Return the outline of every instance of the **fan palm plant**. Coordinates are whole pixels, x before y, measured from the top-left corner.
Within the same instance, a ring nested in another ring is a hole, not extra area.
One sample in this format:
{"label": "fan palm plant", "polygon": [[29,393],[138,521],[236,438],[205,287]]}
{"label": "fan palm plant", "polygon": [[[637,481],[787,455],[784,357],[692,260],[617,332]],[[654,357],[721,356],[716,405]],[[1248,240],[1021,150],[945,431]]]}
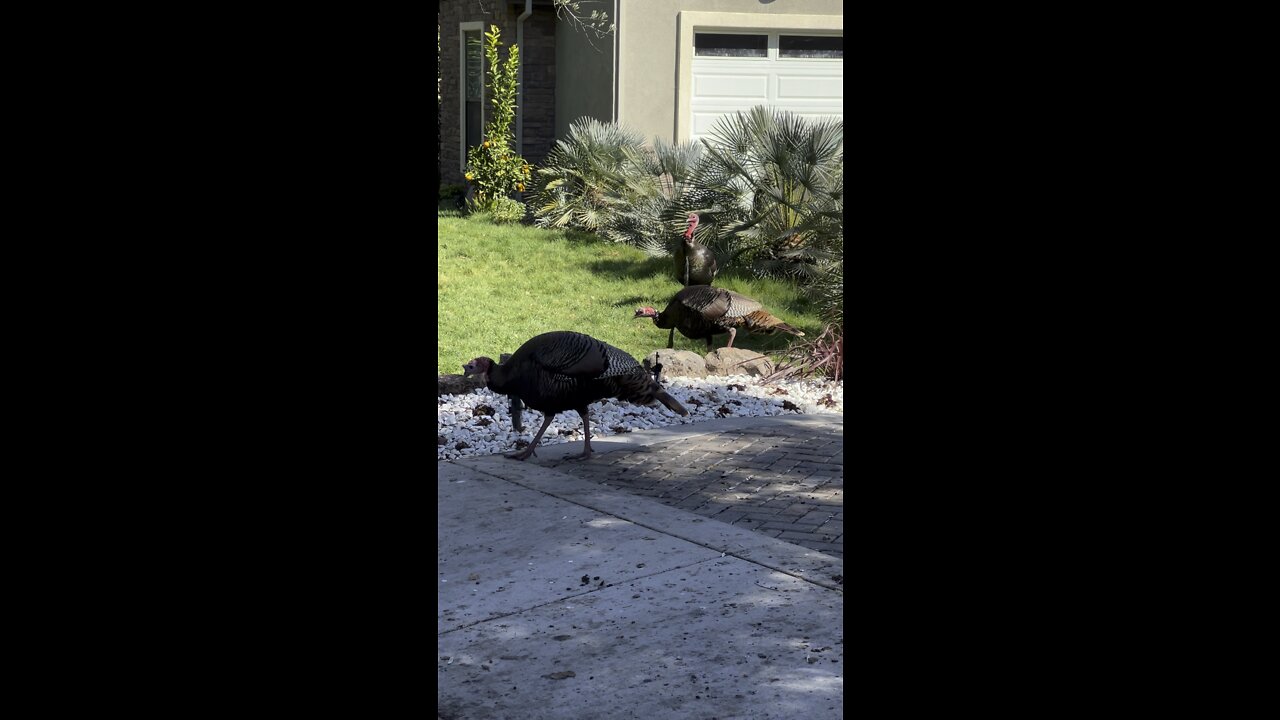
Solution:
{"label": "fan palm plant", "polygon": [[613,226],[617,214],[628,205],[630,167],[643,151],[643,141],[640,135],[629,129],[616,124],[603,123],[585,116],[573,124],[566,138],[557,142],[537,172],[544,182],[535,196],[535,223],[543,227],[569,227],[594,232],[600,232]]}
{"label": "fan palm plant", "polygon": [[700,212],[707,203],[707,194],[697,180],[702,160],[702,146],[696,142],[672,143],[656,137],[652,147],[633,151],[626,169],[628,203],[616,216],[614,225],[605,233],[611,240],[631,244],[655,256],[669,255],[674,251],[687,224],[688,212]]}
{"label": "fan palm plant", "polygon": [[634,245],[653,255],[668,255],[677,247],[689,213],[699,214],[698,240],[716,253],[721,269],[743,262],[759,275],[792,277],[801,283],[837,325],[842,324],[843,190],[843,123],[837,120],[810,122],[790,113],[757,106],[749,112],[723,119],[702,142],[672,143],[658,139],[647,148],[638,134],[619,125],[583,118],[572,124],[569,136],[557,144],[538,173],[545,183],[537,196],[536,222],[543,227],[572,227],[592,232],[611,241]]}
{"label": "fan palm plant", "polygon": [[542,227],[572,227],[594,233],[610,241],[634,245],[653,255],[669,255],[679,242],[689,212],[702,212],[733,199],[733,195],[706,188],[700,179],[705,164],[702,146],[696,142],[674,143],[658,139],[648,148],[637,133],[618,125],[601,123],[591,118],[581,118],[571,126],[569,135],[555,146],[538,173],[545,182],[536,197],[536,221]]}
{"label": "fan palm plant", "polygon": [[803,279],[805,291],[816,303],[825,320],[843,328],[843,180],[841,176],[833,186],[817,194],[805,208],[802,220],[791,232],[790,238],[802,238],[804,244],[778,252],[779,257],[760,260],[760,264],[768,271],[778,269],[785,272],[789,270]]}
{"label": "fan palm plant", "polygon": [[[838,120],[807,121],[792,113],[762,106],[721,119],[704,142],[708,161],[703,174],[702,184],[735,196],[728,204],[732,222],[724,224],[722,241],[732,245],[730,262],[747,261],[760,275],[791,275],[810,280],[822,263],[834,260],[833,254],[842,252],[843,176],[843,122]],[[840,233],[832,234],[838,224]]]}

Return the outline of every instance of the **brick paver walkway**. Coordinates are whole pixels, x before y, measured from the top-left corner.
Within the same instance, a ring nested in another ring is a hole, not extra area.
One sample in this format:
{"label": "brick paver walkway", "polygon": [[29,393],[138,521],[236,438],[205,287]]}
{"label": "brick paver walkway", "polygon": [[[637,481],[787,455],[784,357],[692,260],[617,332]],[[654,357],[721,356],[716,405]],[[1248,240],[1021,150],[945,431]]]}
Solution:
{"label": "brick paver walkway", "polygon": [[585,461],[563,461],[546,464],[560,472],[647,497],[672,506],[843,558],[843,417],[831,415],[831,422],[799,431],[767,426],[695,437],[658,444],[598,454]]}

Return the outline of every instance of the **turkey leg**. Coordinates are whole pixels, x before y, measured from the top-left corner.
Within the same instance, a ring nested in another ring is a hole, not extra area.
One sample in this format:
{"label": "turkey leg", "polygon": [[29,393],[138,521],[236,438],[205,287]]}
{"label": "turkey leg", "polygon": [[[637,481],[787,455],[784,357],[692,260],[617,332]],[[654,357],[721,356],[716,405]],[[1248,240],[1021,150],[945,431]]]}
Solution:
{"label": "turkey leg", "polygon": [[526,460],[530,455],[535,454],[535,449],[545,431],[551,423],[554,417],[555,413],[549,413],[544,416],[544,421],[540,429],[531,443],[523,451],[503,456],[505,457],[522,461]]}
{"label": "turkey leg", "polygon": [[669,335],[668,349],[673,349],[674,328],[672,328]]}
{"label": "turkey leg", "polygon": [[584,452],[578,455],[569,456],[564,459],[568,460],[579,460],[588,458],[593,452],[589,443],[590,439],[589,418],[589,407],[576,410],[582,418],[584,426]]}
{"label": "turkey leg", "polygon": [[732,348],[732,344],[734,339],[736,335],[736,329],[732,327],[728,328],[729,334],[729,339],[726,348]]}

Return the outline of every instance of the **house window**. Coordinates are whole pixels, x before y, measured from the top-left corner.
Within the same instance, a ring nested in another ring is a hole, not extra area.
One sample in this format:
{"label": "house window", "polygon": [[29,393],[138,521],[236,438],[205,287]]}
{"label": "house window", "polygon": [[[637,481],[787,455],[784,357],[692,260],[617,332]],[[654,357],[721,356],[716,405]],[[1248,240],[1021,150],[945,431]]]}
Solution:
{"label": "house window", "polygon": [[481,45],[481,32],[477,30],[463,32],[463,40],[465,52],[464,75],[464,99],[465,105],[464,128],[464,148],[468,149],[482,143],[483,116],[483,49]]}
{"label": "house window", "polygon": [[802,36],[783,35],[779,36],[779,58],[824,58],[843,59],[843,37]]}
{"label": "house window", "polygon": [[768,49],[768,35],[696,33],[694,38],[695,56],[740,57],[767,57]]}

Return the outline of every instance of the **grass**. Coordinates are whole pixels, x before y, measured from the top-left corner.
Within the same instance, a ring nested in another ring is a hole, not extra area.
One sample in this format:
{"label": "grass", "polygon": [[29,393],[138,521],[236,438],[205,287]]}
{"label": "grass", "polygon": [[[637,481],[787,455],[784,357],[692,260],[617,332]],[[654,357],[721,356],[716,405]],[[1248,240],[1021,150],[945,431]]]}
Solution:
{"label": "grass", "polygon": [[[524,225],[494,225],[481,216],[465,217],[444,211],[438,213],[438,374],[461,374],[463,364],[480,355],[495,358],[514,350],[534,335],[555,330],[571,330],[584,333],[620,348],[640,360],[655,350],[666,347],[668,330],[658,329],[650,319],[632,319],[636,308],[647,305],[662,311],[681,286],[673,277],[672,258],[653,258],[634,248],[606,242],[581,232],[546,230]],[[823,327],[815,311],[793,285],[779,281],[756,279],[731,270],[718,274],[715,284],[761,301],[769,312],[814,337]],[[777,356],[796,338],[788,335],[754,336],[740,329],[734,346]],[[706,353],[705,340],[694,341],[675,333],[675,349]],[[728,335],[716,335],[713,347],[721,348],[727,341]]]}

